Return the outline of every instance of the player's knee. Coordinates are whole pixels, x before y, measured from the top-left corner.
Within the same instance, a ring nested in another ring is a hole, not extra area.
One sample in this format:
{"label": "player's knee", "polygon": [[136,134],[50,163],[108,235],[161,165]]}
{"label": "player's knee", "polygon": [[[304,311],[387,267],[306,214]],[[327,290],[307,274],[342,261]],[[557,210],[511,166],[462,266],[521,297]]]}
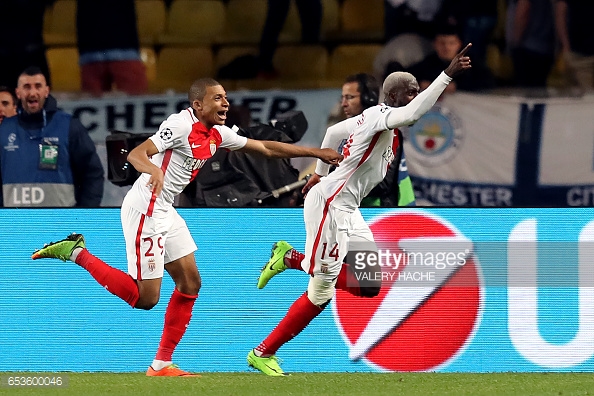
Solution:
{"label": "player's knee", "polygon": [[322,310],[329,304],[334,295],[335,286],[335,282],[329,282],[315,277],[311,277],[308,286],[307,294],[309,299],[313,304],[319,306]]}
{"label": "player's knee", "polygon": [[177,282],[176,281],[176,286],[179,291],[185,294],[190,295],[194,295],[198,294],[201,288],[201,278],[198,272],[195,274],[190,274]]}
{"label": "player's knee", "polygon": [[366,287],[361,287],[360,290],[361,297],[363,297],[370,298],[375,297],[380,294],[379,293],[381,288],[380,286],[370,286]]}
{"label": "player's knee", "polygon": [[156,306],[159,301],[159,295],[155,295],[151,294],[151,295],[144,296],[140,296],[140,297],[134,307],[138,309],[149,310]]}

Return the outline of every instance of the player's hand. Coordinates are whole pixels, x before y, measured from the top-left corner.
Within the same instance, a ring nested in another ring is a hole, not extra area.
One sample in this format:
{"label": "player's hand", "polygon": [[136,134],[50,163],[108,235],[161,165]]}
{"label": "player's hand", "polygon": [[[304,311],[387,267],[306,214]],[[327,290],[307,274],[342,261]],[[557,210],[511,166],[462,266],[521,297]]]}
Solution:
{"label": "player's hand", "polygon": [[446,68],[445,73],[450,77],[454,77],[467,69],[471,68],[471,61],[470,57],[466,55],[466,54],[471,47],[473,43],[468,43],[453,59],[448,67]]}
{"label": "player's hand", "polygon": [[329,148],[325,148],[323,149],[319,149],[319,154],[317,157],[325,163],[332,165],[338,166],[339,162],[343,161],[343,155],[340,154],[335,150]]}
{"label": "player's hand", "polygon": [[301,191],[305,196],[313,186],[320,182],[321,178],[321,176],[315,173],[313,173],[309,178]]}
{"label": "player's hand", "polygon": [[156,168],[152,173],[146,186],[154,195],[159,196],[163,188],[164,180],[164,173],[160,168]]}

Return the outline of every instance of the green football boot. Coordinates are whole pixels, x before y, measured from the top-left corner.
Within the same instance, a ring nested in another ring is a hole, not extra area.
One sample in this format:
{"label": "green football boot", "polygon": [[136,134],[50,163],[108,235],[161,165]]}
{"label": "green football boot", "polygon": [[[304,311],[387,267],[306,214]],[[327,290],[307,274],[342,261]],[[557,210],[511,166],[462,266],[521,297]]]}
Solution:
{"label": "green football boot", "polygon": [[270,279],[274,276],[284,271],[288,268],[284,263],[284,258],[287,252],[294,248],[291,245],[284,241],[278,241],[273,245],[270,259],[261,270],[261,273],[258,279],[257,287],[260,289],[264,288]]}
{"label": "green football boot", "polygon": [[259,357],[255,355],[254,350],[251,350],[247,356],[247,361],[249,366],[269,376],[287,376],[288,374],[283,371],[280,367],[278,363],[278,359],[275,355],[268,357]]}
{"label": "green football boot", "polygon": [[75,248],[85,248],[85,241],[83,235],[73,233],[66,238],[57,242],[51,242],[40,249],[35,251],[31,257],[33,260],[45,258],[56,258],[67,262],[70,258]]}

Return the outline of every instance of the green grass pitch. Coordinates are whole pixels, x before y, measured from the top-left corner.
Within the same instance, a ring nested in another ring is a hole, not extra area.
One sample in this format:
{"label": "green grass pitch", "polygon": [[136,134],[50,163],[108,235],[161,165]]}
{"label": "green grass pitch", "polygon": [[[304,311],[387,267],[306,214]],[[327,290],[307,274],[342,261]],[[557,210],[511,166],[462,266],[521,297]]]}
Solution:
{"label": "green grass pitch", "polygon": [[68,385],[60,388],[20,387],[6,386],[6,378],[11,375],[34,375],[34,373],[0,373],[2,380],[1,394],[27,395],[32,394],[55,395],[115,395],[119,396],[136,395],[146,396],[153,395],[202,395],[248,395],[252,396],[261,395],[279,396],[286,395],[367,395],[377,396],[382,395],[507,395],[594,395],[594,373],[495,373],[489,374],[455,373],[297,373],[287,377],[273,378],[259,373],[203,373],[201,378],[163,378],[147,377],[142,373],[61,373],[68,378]]}

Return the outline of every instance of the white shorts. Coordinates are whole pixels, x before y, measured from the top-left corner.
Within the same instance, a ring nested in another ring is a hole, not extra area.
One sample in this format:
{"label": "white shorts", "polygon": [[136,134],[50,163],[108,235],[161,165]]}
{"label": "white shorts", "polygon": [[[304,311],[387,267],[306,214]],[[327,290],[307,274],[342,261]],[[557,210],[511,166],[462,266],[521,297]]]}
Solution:
{"label": "white shorts", "polygon": [[305,272],[329,282],[333,281],[339,274],[345,257],[349,249],[350,241],[375,245],[372,232],[357,208],[353,213],[333,207],[322,195],[320,189],[315,186],[308,193],[304,203],[304,220],[306,228],[306,238],[305,257],[301,264]]}
{"label": "white shorts", "polygon": [[164,265],[194,252],[197,247],[184,220],[173,207],[166,218],[155,218],[147,216],[128,205],[124,202],[121,209],[121,221],[126,244],[128,267],[128,273],[137,280],[162,278],[164,273]]}

